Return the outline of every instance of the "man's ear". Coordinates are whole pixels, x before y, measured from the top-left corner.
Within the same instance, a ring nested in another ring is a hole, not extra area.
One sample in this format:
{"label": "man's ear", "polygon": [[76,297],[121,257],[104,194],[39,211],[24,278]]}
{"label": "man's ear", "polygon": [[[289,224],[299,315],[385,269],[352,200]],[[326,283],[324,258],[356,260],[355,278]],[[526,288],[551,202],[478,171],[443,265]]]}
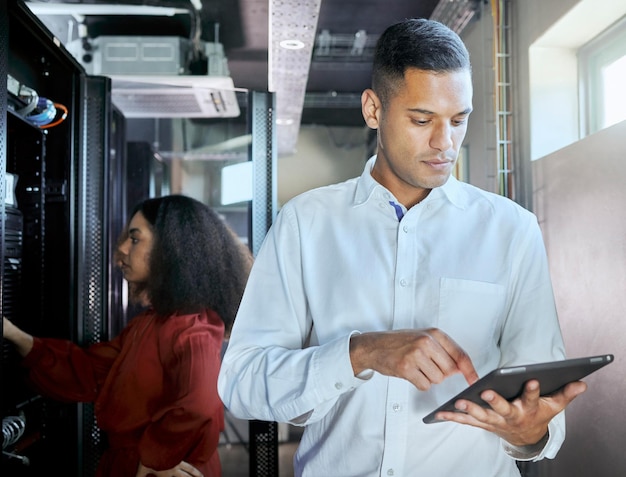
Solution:
{"label": "man's ear", "polygon": [[367,89],[362,93],[361,100],[363,117],[368,127],[372,129],[377,129],[379,124],[379,115],[381,108],[381,104],[379,99],[375,92],[371,89]]}

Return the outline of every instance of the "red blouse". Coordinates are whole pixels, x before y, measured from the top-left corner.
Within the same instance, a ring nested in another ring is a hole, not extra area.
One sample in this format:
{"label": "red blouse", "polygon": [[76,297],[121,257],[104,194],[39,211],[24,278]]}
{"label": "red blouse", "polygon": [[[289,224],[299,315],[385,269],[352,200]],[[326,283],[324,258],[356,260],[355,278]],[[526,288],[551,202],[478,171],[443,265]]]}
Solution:
{"label": "red blouse", "polygon": [[183,460],[195,466],[207,477],[221,476],[221,468],[217,449],[220,433],[223,429],[223,405],[217,393],[217,380],[224,326],[218,315],[211,311],[198,314],[172,316],[167,319],[158,319],[151,309],[134,317],[120,335],[111,341],[95,344],[85,350],[66,340],[35,338],[33,349],[23,360],[33,384],[44,394],[61,401],[95,402],[95,414],[99,427],[107,434],[109,445],[99,463],[97,477],[135,477],[139,462],[156,470],[170,469]]}

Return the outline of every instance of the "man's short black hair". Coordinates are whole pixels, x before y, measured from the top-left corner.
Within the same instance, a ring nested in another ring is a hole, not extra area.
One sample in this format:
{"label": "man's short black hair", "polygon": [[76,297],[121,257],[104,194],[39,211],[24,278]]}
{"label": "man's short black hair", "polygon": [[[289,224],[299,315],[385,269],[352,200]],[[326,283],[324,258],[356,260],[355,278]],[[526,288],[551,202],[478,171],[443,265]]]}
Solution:
{"label": "man's short black hair", "polygon": [[432,20],[420,18],[421,19],[408,19],[390,26],[383,32],[377,43],[373,65],[372,84],[373,89],[384,104],[396,87],[403,79],[406,70],[411,68],[441,73],[467,69],[471,71],[469,54],[461,38],[453,31],[442,23]]}

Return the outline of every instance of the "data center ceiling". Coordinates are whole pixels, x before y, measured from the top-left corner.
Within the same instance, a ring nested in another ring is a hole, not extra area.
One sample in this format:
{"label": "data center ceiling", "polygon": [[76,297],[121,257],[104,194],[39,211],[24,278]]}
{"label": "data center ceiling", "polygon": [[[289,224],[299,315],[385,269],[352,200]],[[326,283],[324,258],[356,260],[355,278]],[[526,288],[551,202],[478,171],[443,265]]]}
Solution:
{"label": "data center ceiling", "polygon": [[[436,18],[460,31],[479,11],[480,0],[180,0],[174,1],[158,0],[66,0],[28,1],[32,7],[65,7],[64,15],[58,12],[43,14],[55,34],[66,35],[66,39],[80,34],[79,22],[90,39],[105,35],[181,36],[222,43],[231,77],[235,87],[255,91],[276,91],[276,118],[279,136],[279,153],[289,153],[293,148],[300,124],[321,124],[333,126],[363,126],[360,110],[360,93],[369,86],[373,48],[378,37],[388,25],[410,17]],[[154,7],[175,9],[166,14],[155,12]]]}

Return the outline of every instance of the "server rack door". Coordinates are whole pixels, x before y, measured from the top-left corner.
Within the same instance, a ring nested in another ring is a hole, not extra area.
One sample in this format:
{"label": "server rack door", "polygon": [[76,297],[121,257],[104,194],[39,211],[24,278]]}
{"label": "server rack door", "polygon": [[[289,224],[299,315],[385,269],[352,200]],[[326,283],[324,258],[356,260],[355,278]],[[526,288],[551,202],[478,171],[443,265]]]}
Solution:
{"label": "server rack door", "polygon": [[[34,335],[67,339],[82,346],[110,337],[109,312],[116,278],[110,266],[111,241],[117,227],[119,205],[112,196],[114,185],[110,179],[111,138],[120,133],[119,115],[114,119],[108,78],[86,76],[81,66],[68,54],[22,2],[2,2],[0,54],[0,77],[8,77],[13,83],[26,88],[1,92],[2,101],[0,141],[2,146],[0,185],[9,184],[2,206],[2,276],[3,314]],[[66,403],[44,397],[26,384],[15,351],[3,341],[2,372],[2,406],[3,428],[11,438],[3,442],[2,475],[47,475],[52,468],[63,469],[63,475],[87,477],[94,474],[102,442],[90,406]],[[36,121],[28,111],[29,98],[25,90],[58,104],[57,110],[67,110],[62,120],[60,114],[47,124]]]}

